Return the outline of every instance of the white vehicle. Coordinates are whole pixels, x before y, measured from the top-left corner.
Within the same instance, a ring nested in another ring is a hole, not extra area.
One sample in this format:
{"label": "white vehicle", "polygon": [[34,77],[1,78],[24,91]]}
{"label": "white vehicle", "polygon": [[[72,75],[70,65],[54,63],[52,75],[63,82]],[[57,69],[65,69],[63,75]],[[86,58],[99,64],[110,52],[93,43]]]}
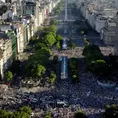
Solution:
{"label": "white vehicle", "polygon": [[65,99],[67,99],[67,96],[65,95],[60,95]]}
{"label": "white vehicle", "polygon": [[23,97],[27,97],[31,94],[28,93],[23,93]]}
{"label": "white vehicle", "polygon": [[28,101],[28,99],[24,98],[23,97],[22,101]]}
{"label": "white vehicle", "polygon": [[68,102],[66,101],[57,100],[57,106],[60,107],[67,107],[68,106]]}
{"label": "white vehicle", "polygon": [[10,100],[14,100],[14,98],[9,96],[8,99]]}
{"label": "white vehicle", "polygon": [[35,98],[31,98],[30,101],[31,102],[35,103],[39,101]]}
{"label": "white vehicle", "polygon": [[34,98],[34,95],[29,95],[29,98]]}

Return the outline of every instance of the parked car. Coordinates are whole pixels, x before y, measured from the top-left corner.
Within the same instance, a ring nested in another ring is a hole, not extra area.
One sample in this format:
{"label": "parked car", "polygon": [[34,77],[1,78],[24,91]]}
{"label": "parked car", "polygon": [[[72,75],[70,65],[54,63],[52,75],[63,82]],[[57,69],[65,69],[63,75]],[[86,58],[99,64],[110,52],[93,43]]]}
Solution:
{"label": "parked car", "polygon": [[21,100],[25,102],[26,101],[28,101],[28,99],[24,98]]}
{"label": "parked car", "polygon": [[24,94],[23,92],[23,97],[29,97],[30,94],[26,92]]}
{"label": "parked car", "polygon": [[65,101],[57,100],[56,105],[57,103],[57,107],[68,107],[69,106],[67,101]]}

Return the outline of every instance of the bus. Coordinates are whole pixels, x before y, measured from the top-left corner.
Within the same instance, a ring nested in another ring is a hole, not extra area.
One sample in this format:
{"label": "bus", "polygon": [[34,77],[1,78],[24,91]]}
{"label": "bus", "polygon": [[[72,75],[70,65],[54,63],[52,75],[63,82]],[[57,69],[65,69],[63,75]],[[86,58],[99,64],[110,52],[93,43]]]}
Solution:
{"label": "bus", "polygon": [[65,56],[62,57],[61,66],[61,76],[60,74],[61,78],[62,79],[67,79],[68,77],[68,58]]}

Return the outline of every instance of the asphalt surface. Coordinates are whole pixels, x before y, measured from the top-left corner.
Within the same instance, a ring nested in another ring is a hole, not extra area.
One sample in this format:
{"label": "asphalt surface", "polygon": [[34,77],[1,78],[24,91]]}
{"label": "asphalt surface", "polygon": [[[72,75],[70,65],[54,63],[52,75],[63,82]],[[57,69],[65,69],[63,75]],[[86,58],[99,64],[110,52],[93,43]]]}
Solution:
{"label": "asphalt surface", "polygon": [[[64,37],[69,37],[71,36],[72,38],[72,42],[75,43],[78,47],[82,47],[84,46],[83,37],[84,39],[83,34],[82,36],[80,32],[77,32],[77,28],[80,26],[74,26],[73,21],[76,20],[85,20],[82,16],[79,10],[73,10],[69,8],[68,9],[68,17],[67,15],[68,19],[68,22],[64,22],[64,13],[65,15],[64,11],[61,12],[57,18],[58,21],[59,19],[60,24],[59,22],[58,29],[58,34],[59,34]],[[89,41],[89,43],[98,45],[99,46],[105,47],[107,46],[103,43],[104,42],[100,40],[100,36],[94,29],[90,29],[92,30],[89,30],[86,36]],[[67,33],[65,35],[64,30],[67,29]],[[70,33],[71,31],[71,34]]]}

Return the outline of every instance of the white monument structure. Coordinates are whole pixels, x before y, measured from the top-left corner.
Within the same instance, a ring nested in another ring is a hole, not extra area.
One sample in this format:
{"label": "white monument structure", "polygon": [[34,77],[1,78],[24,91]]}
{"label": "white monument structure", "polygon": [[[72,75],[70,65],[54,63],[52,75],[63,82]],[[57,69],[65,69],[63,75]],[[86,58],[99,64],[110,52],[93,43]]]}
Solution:
{"label": "white monument structure", "polygon": [[64,21],[67,21],[67,8],[68,0],[65,0],[65,17]]}

